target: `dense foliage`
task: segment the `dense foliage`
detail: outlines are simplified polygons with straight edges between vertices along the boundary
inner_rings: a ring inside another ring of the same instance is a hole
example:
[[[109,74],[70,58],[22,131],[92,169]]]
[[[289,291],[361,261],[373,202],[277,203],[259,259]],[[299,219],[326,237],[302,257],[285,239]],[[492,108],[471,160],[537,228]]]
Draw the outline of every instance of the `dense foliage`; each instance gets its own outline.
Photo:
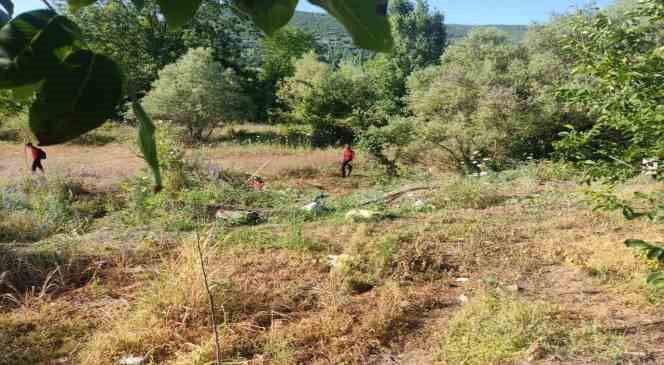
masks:
[[[598,117],[590,129],[571,129],[557,146],[566,157],[581,162],[588,162],[592,175],[596,177],[603,176],[622,178],[639,174],[643,159],[664,159],[664,73],[664,4],[661,0],[644,1],[640,6],[626,12],[621,19],[612,20],[604,13],[597,14],[589,21],[578,17],[571,25],[571,30],[579,36],[566,37],[564,50],[575,59],[573,74],[589,78],[592,82],[567,88],[561,91],[561,96],[570,102],[590,109]]]
[[[172,121],[176,124],[184,126],[192,140],[199,141],[209,137],[216,127],[225,122],[251,119],[254,108],[250,99],[244,92],[240,81],[233,69],[224,69],[222,65],[214,60],[212,49],[196,48],[191,50],[175,63],[166,66],[159,73],[159,77],[154,83],[151,90],[142,101],[147,112],[155,118]]]

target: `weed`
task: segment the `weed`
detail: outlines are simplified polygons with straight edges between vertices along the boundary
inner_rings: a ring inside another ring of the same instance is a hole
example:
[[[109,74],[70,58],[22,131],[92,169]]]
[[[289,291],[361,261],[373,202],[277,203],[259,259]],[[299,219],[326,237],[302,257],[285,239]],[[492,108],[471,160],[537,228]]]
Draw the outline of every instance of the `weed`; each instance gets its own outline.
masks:
[[[584,354],[597,358],[603,358],[607,352],[615,352],[620,350],[620,339],[611,335],[603,334],[587,326],[580,326],[564,319],[564,312],[558,306],[510,295],[502,295],[495,292],[481,292],[451,318],[441,342],[441,354],[448,362],[458,364],[478,364],[507,363],[522,359],[529,361],[535,361],[552,354],[562,354],[569,355],[590,349],[591,353]]]
[[[507,199],[506,195],[501,194],[496,186],[488,183],[479,178],[471,177],[458,179],[448,186],[443,188],[440,194],[434,197],[433,204],[438,207],[459,208],[484,209],[492,206],[499,205]]]
[[[198,254],[193,242],[186,242],[178,248],[176,256],[166,260],[160,270],[160,277],[148,288],[142,292],[132,309],[129,319],[115,321],[110,327],[93,337],[81,354],[81,362],[85,364],[112,364],[115,358],[123,354],[149,354],[154,361],[162,360],[172,352],[168,349],[176,344],[180,335],[170,329],[174,326],[179,326],[184,329],[190,328],[205,327],[208,319],[208,300],[198,260]],[[231,284],[221,274],[222,265],[215,260],[220,256],[214,255],[215,248],[206,241],[203,247],[204,254],[211,259],[208,265],[208,274],[214,283],[212,293],[217,303],[226,303],[225,293]]]

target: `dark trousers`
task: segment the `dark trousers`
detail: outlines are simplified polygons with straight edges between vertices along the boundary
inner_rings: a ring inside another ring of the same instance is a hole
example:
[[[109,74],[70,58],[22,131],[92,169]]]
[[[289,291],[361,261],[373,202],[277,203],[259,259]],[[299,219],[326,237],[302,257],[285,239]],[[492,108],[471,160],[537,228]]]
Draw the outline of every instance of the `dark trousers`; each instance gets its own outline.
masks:
[[[348,161],[343,161],[341,167],[342,177],[349,177],[351,174],[353,168],[351,164],[352,161],[350,160],[346,160]]]
[[[44,171],[43,167],[41,163],[41,159],[38,158],[34,160],[32,166],[32,171],[34,172],[38,169],[44,172]]]

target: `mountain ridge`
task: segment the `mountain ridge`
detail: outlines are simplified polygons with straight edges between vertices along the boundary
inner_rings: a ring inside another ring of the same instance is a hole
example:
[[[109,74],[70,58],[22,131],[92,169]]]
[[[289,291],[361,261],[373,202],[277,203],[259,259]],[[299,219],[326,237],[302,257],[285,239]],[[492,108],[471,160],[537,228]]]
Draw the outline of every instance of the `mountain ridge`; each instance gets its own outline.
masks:
[[[327,59],[337,61],[349,56],[365,58],[369,53],[354,46],[350,35],[336,19],[326,13],[322,13],[297,11],[289,24],[295,27],[304,30],[313,34],[321,45],[327,46],[328,52]],[[484,28],[493,27],[505,31],[513,42],[519,42],[524,39],[527,30],[529,26],[525,25],[510,25],[506,24],[484,25],[450,24],[446,24],[448,38],[448,42],[452,43],[464,37],[474,28]]]

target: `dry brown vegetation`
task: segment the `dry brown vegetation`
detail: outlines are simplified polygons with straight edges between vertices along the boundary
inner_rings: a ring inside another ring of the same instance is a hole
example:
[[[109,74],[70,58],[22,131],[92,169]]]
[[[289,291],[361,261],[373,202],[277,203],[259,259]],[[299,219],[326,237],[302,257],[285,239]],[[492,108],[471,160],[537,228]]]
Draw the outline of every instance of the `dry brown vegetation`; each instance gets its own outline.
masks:
[[[120,359],[133,354],[155,364],[210,364],[214,359],[214,345],[205,290],[194,244],[196,230],[204,236],[204,250],[219,322],[221,353],[225,364],[503,364],[516,363],[561,364],[664,363],[664,324],[657,323],[664,308],[664,294],[645,285],[643,277],[655,264],[622,246],[623,239],[634,237],[663,241],[662,228],[645,222],[627,222],[617,215],[594,212],[583,203],[585,187],[575,181],[575,172],[562,165],[543,163],[481,178],[460,178],[444,174],[410,174],[385,183],[361,160],[355,177],[343,180],[336,176],[337,151],[270,145],[219,145],[203,150],[213,165],[251,173],[266,161],[274,159],[261,174],[269,181],[266,192],[254,192],[208,179],[181,192],[167,191],[156,197],[140,195],[140,179],[123,180],[143,167],[127,145],[117,143],[94,147],[70,145],[49,149],[48,172],[62,170],[68,176],[43,188],[51,193],[23,188],[15,177],[22,168],[19,144],[0,145],[2,191],[0,261],[0,364],[117,364]],[[437,189],[410,193],[385,206],[376,203],[367,208],[381,213],[380,218],[365,222],[346,221],[345,212],[387,191],[425,178]],[[258,225],[222,224],[202,213],[210,203],[232,204],[264,209],[268,219]],[[298,208],[322,191],[328,194],[331,211],[318,215],[305,214]],[[663,188],[652,181],[639,180],[621,187],[626,197],[638,184],[638,190]],[[40,223],[55,219],[63,225],[30,237]],[[95,168],[84,163],[90,153],[100,157]],[[86,189],[77,190],[71,180],[83,181]],[[94,169],[94,179],[86,180],[89,168]],[[426,206],[413,205],[420,198]]]

